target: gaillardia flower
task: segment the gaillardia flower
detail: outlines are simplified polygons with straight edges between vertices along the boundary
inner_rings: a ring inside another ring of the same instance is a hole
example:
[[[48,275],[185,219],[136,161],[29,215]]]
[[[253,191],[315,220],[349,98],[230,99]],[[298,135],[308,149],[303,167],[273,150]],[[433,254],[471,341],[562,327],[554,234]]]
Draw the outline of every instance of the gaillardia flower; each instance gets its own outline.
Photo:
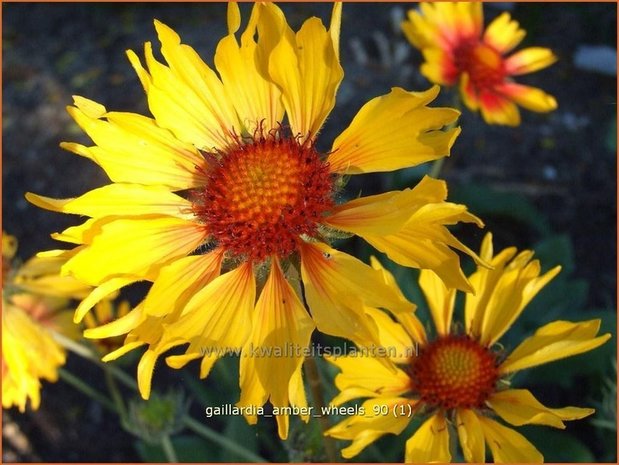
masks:
[[[2,312],[2,408],[18,407],[24,413],[29,398],[31,408],[37,410],[40,404],[41,378],[53,382],[57,380],[57,369],[65,363],[65,350],[53,339],[52,330],[68,336],[76,336],[68,307],[71,298],[84,298],[91,289],[70,277],[60,277],[60,267],[66,258],[60,257],[34,257],[21,266],[15,267],[13,260],[17,247],[17,240],[3,231],[2,242],[3,280]]]
[[[419,94],[398,88],[365,104],[326,154],[319,153],[314,142],[335,101],[335,94],[344,74],[338,56],[341,4],[335,4],[329,30],[316,17],[306,21],[295,35],[280,9],[273,4],[255,3],[245,31],[236,39],[241,21],[239,6],[231,2],[228,8],[228,34],[219,42],[214,59],[217,74],[169,27],[154,21],[167,65],[155,59],[150,42],[145,44],[146,69],[132,50],[127,53],[145,90],[154,119],[130,113],[108,112],[102,105],[78,96],[68,111],[82,129],[95,141],[92,147],[66,142],[63,147],[98,163],[113,182],[73,199],[57,200],[29,194],[28,199],[42,208],[92,217],[54,237],[77,245],[62,271],[97,287],[75,312],[77,322],[107,293],[141,280],[154,282],[145,300],[124,317],[84,334],[98,339],[127,333],[124,346],[103,358],[109,361],[136,347],[149,345],[138,366],[139,388],[145,399],[149,396],[154,365],[159,355],[173,347],[189,343],[185,354],[167,357],[168,365],[178,368],[193,359],[202,358],[201,376],[206,377],[215,361],[229,351],[242,352],[240,362],[241,406],[272,403],[275,408],[306,404],[300,369],[313,329],[366,344],[379,340],[376,324],[363,313],[363,305],[388,307],[391,311],[411,312],[413,305],[401,299],[383,282],[380,272],[329,245],[329,239],[345,233],[359,235],[400,264],[435,270],[448,286],[471,290],[453,248],[476,256],[445,228],[459,222],[482,223],[463,206],[446,202],[446,183],[427,177],[414,188],[336,203],[342,176],[400,169],[447,156],[460,128],[449,128],[460,114],[453,109],[426,107],[438,94],[438,86]],[[280,436],[287,436],[287,416],[278,416]],[[270,357],[269,349],[296,349]],[[301,282],[311,317],[301,299]]]
[[[512,388],[507,378],[521,370],[592,350],[610,339],[610,333],[596,337],[600,326],[599,319],[582,322],[555,321],[540,328],[505,357],[497,345],[499,339],[510,327],[533,297],[560,271],[560,266],[540,275],[540,265],[531,251],[519,252],[512,246],[493,256],[492,238],[489,233],[482,243],[481,258],[492,265],[492,269],[480,267],[469,277],[476,293],[466,295],[463,331],[455,330],[452,321],[456,291],[445,287],[432,271],[422,270],[420,285],[428,303],[436,330],[435,337],[429,337],[413,315],[395,322],[382,311],[367,309],[378,324],[382,346],[389,349],[390,358],[344,357],[329,360],[343,371],[334,379],[341,393],[331,402],[337,405],[356,398],[370,398],[363,403],[363,415],[349,417],[326,432],[329,436],[354,441],[341,452],[345,458],[353,457],[368,445],[387,433],[400,434],[414,417],[424,416],[423,423],[406,443],[405,459],[406,463],[449,462],[454,459],[450,449],[450,436],[457,434],[466,462],[485,462],[487,444],[495,462],[540,462],[544,459],[537,449],[519,433],[497,421],[496,416],[514,426],[537,424],[565,428],[564,421],[580,419],[593,413],[594,409],[573,407],[551,408],[542,405],[529,390]]]
[[[481,2],[446,2],[428,3],[422,2],[419,11],[409,10],[407,19],[402,24],[403,32],[412,45],[421,50],[425,60],[421,67],[421,73],[434,83],[449,86],[458,84],[464,102],[471,111],[480,110],[486,123],[515,126],[520,124],[520,114],[516,104],[535,112],[548,112],[557,108],[556,99],[539,89],[514,82],[512,77],[533,72],[548,67],[556,61],[555,55],[548,48],[532,47],[523,49],[510,56],[505,56],[523,40],[525,33],[507,12],[502,13],[483,31],[483,6]]]

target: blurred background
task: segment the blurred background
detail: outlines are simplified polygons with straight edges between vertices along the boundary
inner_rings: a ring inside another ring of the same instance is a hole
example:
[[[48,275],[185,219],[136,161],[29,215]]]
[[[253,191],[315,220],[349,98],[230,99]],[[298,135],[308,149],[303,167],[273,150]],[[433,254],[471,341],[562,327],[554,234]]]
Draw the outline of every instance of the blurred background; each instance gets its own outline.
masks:
[[[522,83],[537,86],[556,97],[560,108],[546,116],[522,111],[522,125],[512,128],[485,125],[480,116],[464,110],[460,122],[462,131],[440,176],[449,182],[449,200],[465,204],[486,222],[486,229],[494,233],[495,250],[511,245],[535,250],[545,270],[560,263],[564,271],[539,294],[502,341],[507,350],[540,326],[555,319],[578,320],[603,318],[602,331],[615,335],[608,344],[590,353],[516,375],[514,386],[531,389],[542,402],[551,406],[575,405],[596,407],[596,415],[568,425],[566,432],[538,426],[519,429],[541,450],[548,462],[616,462],[616,114],[617,110],[616,61],[617,4],[613,3],[498,3],[485,5],[485,23],[507,9],[528,33],[522,45],[550,47],[560,60],[549,68],[517,79]],[[106,183],[106,176],[95,164],[59,148],[60,141],[90,142],[64,111],[74,93],[98,101],[109,109],[149,114],[141,87],[124,53],[129,48],[141,55],[144,41],[158,43],[152,23],[154,17],[169,25],[211,65],[217,41],[226,33],[226,7],[222,4],[2,3],[2,53],[3,63],[2,130],[3,229],[19,238],[19,256],[25,260],[38,251],[60,246],[49,235],[77,223],[77,218],[41,210],[24,201],[25,191],[61,198],[72,197]],[[20,414],[16,409],[3,411],[3,461],[162,461],[162,449],[120,428],[116,416],[63,382],[43,384],[41,409]],[[325,152],[364,103],[396,86],[423,91],[431,85],[418,73],[422,55],[408,44],[397,27],[412,4],[382,3],[344,4],[340,58],[345,72],[335,108],[319,138],[318,148]],[[153,383],[163,392],[169,387],[183,390],[194,418],[269,461],[324,460],[319,451],[319,428],[293,421],[290,439],[284,443],[277,439],[274,423],[262,419],[257,427],[249,427],[241,417],[204,418],[204,406],[238,401],[236,360],[220,361],[207,381],[197,380],[197,362],[178,372],[160,364]],[[346,192],[352,197],[412,186],[429,170],[429,165],[386,174],[353,177]],[[181,461],[239,461],[241,457],[181,430],[173,439]],[[385,437],[357,457],[358,461],[402,461],[404,437]],[[330,4],[283,4],[283,8],[294,30],[312,14],[329,21]],[[407,295],[417,303],[424,318],[424,304],[416,284],[416,271],[391,267]],[[71,355],[66,368],[97,387],[101,384],[101,369]],[[477,250],[485,232],[471,226],[453,231],[468,245]],[[374,252],[360,240],[350,239],[337,245],[366,259]],[[320,364],[328,399],[333,398],[332,368]],[[134,375],[136,356],[128,355],[120,365]],[[437,103],[448,106],[453,98],[444,88]],[[244,19],[251,7],[243,4]]]

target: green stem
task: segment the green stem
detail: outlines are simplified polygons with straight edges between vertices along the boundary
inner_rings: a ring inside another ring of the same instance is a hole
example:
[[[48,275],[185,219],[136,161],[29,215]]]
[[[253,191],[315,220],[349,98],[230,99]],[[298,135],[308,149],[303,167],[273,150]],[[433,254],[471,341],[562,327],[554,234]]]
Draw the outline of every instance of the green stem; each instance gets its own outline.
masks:
[[[437,179],[440,174],[442,167],[444,163],[445,157],[443,157],[434,161],[428,174],[431,177]]]
[[[234,453],[239,457],[251,462],[261,463],[265,463],[266,459],[244,448],[240,445],[233,441],[205,426],[189,416],[185,416],[182,420],[185,426],[197,434],[217,444],[223,448]]]
[[[266,459],[248,450],[241,445],[231,440],[217,432],[205,426],[186,414],[182,419],[183,424],[192,431],[201,436],[236,454],[240,458],[253,462],[263,463],[267,462]],[[72,340],[56,332],[54,335],[57,341],[68,350],[102,367],[106,373],[106,376],[114,377],[119,381],[129,388],[137,392],[138,388],[137,384],[134,379],[119,368],[101,361],[89,348]],[[122,421],[125,410],[120,393],[115,385],[110,389],[114,397],[118,394],[119,400],[114,403],[98,392],[86,385],[65,371],[65,374],[70,377],[81,385],[78,389],[99,401],[107,408],[118,413]],[[72,381],[68,381],[70,384],[75,385]]]
[[[104,366],[104,375],[107,386],[116,407],[116,409],[120,418],[121,425],[125,426],[127,419],[127,411],[121,394],[119,390],[115,380],[108,366]]]
[[[58,368],[59,377],[68,384],[88,396],[102,404],[106,408],[111,411],[116,412],[116,408],[115,404],[102,394],[69,372],[62,368]]]
[[[161,440],[161,444],[168,462],[171,463],[177,463],[178,459],[171,440],[170,439],[169,435],[164,435]]]
[[[313,357],[306,357],[304,363],[305,373],[312,393],[312,397],[314,401],[314,405],[317,411],[321,412],[325,410],[326,405],[322,391],[322,386],[317,364]],[[321,415],[318,419],[323,433],[322,438],[326,455],[329,462],[333,463],[338,461],[337,449],[334,440],[330,437],[324,434],[330,427],[328,417]]]

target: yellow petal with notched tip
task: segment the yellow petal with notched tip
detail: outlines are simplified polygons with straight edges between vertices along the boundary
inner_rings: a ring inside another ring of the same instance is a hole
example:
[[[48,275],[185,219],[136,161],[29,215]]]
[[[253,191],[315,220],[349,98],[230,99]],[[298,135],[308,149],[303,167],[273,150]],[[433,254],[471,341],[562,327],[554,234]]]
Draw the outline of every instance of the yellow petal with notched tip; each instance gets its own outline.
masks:
[[[437,96],[439,88],[436,86],[424,92],[408,92],[400,88],[394,88],[389,94],[375,98],[365,104],[357,114],[350,125],[335,141],[327,160],[332,172],[340,174],[360,174],[364,173],[390,171],[413,166],[447,156],[460,130],[456,127],[442,132],[441,128],[454,123],[459,115],[458,111],[448,108],[429,108],[425,106]]]
[[[297,295],[284,276],[277,258],[273,257],[271,264],[271,270],[252,315],[251,333],[240,359],[240,374],[241,398],[238,405],[262,405],[265,393],[272,405],[277,408],[290,406],[289,389],[292,376],[303,363],[305,351],[309,345],[314,325]],[[288,433],[286,421],[279,421],[279,437],[285,440]]]
[[[499,367],[499,373],[504,374],[513,372],[550,362],[582,353],[595,349],[607,341],[612,335],[606,334],[596,337],[600,326],[600,319],[595,319],[576,323],[565,321],[556,321],[539,328],[534,335],[524,340],[507,358]]]
[[[318,18],[309,18],[303,25],[292,41],[290,34],[283,34],[278,43],[270,53],[268,71],[272,81],[281,89],[283,102],[293,134],[301,137],[300,141],[313,140],[316,136],[327,116],[335,105],[335,94],[344,74],[336,54],[331,36]]]

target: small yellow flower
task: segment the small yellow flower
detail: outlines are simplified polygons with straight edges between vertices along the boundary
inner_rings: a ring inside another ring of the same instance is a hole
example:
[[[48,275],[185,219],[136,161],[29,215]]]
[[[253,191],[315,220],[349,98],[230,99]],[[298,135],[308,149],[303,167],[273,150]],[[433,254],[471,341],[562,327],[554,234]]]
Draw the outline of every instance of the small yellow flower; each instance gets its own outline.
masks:
[[[449,286],[471,290],[453,248],[476,256],[445,228],[459,222],[482,223],[463,206],[446,202],[446,183],[427,177],[415,187],[336,204],[336,196],[342,176],[396,170],[447,156],[460,128],[445,128],[457,120],[457,110],[427,106],[438,94],[438,86],[419,94],[398,88],[365,104],[325,155],[314,146],[318,132],[334,106],[336,91],[343,77],[338,48],[342,4],[335,4],[329,29],[317,18],[308,19],[295,34],[279,8],[271,3],[256,3],[239,42],[236,34],[242,22],[237,4],[228,4],[228,34],[219,42],[214,59],[217,74],[167,25],[154,21],[167,66],[154,58],[151,43],[145,43],[146,68],[132,50],[127,53],[146,92],[153,119],[130,113],[108,112],[101,104],[76,96],[68,112],[96,144],[91,147],[69,142],[62,146],[101,165],[113,183],[72,199],[57,200],[29,194],[28,199],[42,208],[92,217],[83,224],[55,236],[78,246],[62,271],[97,287],[75,312],[78,322],[99,299],[122,287],[141,280],[154,282],[145,300],[124,317],[84,334],[95,339],[127,334],[124,346],[103,358],[108,361],[144,344],[149,345],[138,366],[138,382],[143,397],[148,398],[155,361],[169,348],[189,343],[184,355],[167,357],[169,366],[180,367],[193,359],[202,359],[201,377],[207,376],[214,362],[228,350],[241,352],[240,366],[241,404],[259,406],[270,400],[274,407],[306,404],[300,369],[313,329],[368,344],[378,340],[376,325],[361,311],[364,304],[389,306],[394,311],[411,311],[412,304],[402,301],[382,282],[380,273],[353,257],[332,248],[328,241],[342,232],[356,234],[402,265],[434,269]],[[295,348],[282,357],[254,355],[254,348],[278,349]],[[280,436],[286,437],[288,417],[278,416]],[[300,297],[300,280],[312,315],[308,314]]]
[[[354,357],[336,358],[329,360],[343,371],[334,380],[341,393],[331,402],[336,405],[357,398],[371,398],[363,403],[364,414],[347,418],[327,431],[329,436],[354,441],[341,452],[344,458],[352,458],[369,444],[387,433],[400,434],[407,426],[413,416],[426,415],[424,422],[406,443],[405,462],[451,462],[450,435],[457,434],[466,462],[484,462],[488,445],[495,462],[542,462],[543,458],[539,451],[520,434],[493,419],[496,415],[511,425],[539,424],[564,429],[564,421],[580,419],[594,413],[593,409],[572,407],[550,408],[543,405],[526,389],[509,388],[505,378],[521,370],[592,350],[608,340],[611,334],[596,337],[600,326],[600,320],[580,322],[556,321],[539,328],[534,335],[526,339],[505,358],[494,349],[499,339],[510,327],[533,297],[561,270],[558,266],[540,276],[540,265],[531,251],[519,252],[512,246],[493,256],[492,237],[488,234],[482,244],[481,257],[493,266],[492,270],[480,266],[470,278],[476,293],[466,295],[463,335],[451,329],[456,291],[445,287],[432,271],[421,271],[420,285],[428,303],[436,329],[435,337],[429,338],[417,319],[412,314],[395,322],[382,311],[368,309],[379,327],[383,346],[390,349],[390,358]],[[394,279],[384,271],[387,279]]]
[[[486,123],[516,126],[520,124],[520,114],[516,104],[535,112],[548,112],[557,109],[556,99],[539,89],[514,82],[512,77],[540,70],[553,64],[557,59],[550,49],[539,47],[524,48],[510,56],[505,56],[520,43],[526,33],[505,11],[483,31],[483,7],[481,2],[437,2],[439,3],[420,3],[420,11],[409,10],[407,19],[402,24],[402,29],[411,44],[422,51],[425,61],[421,67],[421,73],[434,83],[449,86],[458,85],[465,104],[472,111],[480,110]]]
[[[28,399],[32,408],[37,409],[40,404],[40,378],[53,382],[57,380],[57,369],[65,363],[65,350],[53,339],[52,330],[71,337],[76,337],[77,333],[67,307],[71,298],[82,298],[90,292],[91,288],[77,282],[73,277],[59,277],[60,268],[67,257],[35,257],[14,269],[13,260],[17,247],[17,242],[15,238],[3,232],[2,242],[3,276],[2,319],[2,402],[3,408],[18,407],[21,412],[25,411]]]

